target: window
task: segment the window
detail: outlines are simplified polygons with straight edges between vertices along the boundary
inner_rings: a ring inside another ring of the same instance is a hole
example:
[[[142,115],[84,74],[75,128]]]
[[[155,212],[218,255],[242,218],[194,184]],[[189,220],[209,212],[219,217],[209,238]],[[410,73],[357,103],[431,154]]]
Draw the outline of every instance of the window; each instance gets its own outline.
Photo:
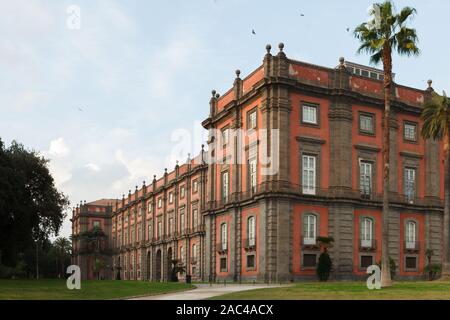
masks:
[[[185,259],[185,255],[184,248],[182,245],[180,248],[180,253],[181,261],[184,265]]]
[[[162,206],[162,199],[160,196],[158,199],[158,208],[161,208]]]
[[[180,213],[180,229],[181,233],[184,233],[185,227],[185,221],[184,210],[181,210]]]
[[[125,223],[128,223],[128,215],[126,215],[124,221],[125,219]]]
[[[365,161],[360,160],[360,191],[362,196],[365,197],[369,197],[371,193],[372,185],[371,183],[372,179],[372,163]]]
[[[248,117],[248,121],[247,128],[248,130],[257,128],[257,112],[258,111],[254,110],[250,112],[249,111]]]
[[[317,258],[316,254],[304,254],[303,257],[303,267],[315,267],[316,265]]]
[[[223,172],[222,173],[222,199],[223,201],[227,201],[228,200],[229,186],[229,175],[227,171]]]
[[[360,132],[365,133],[374,134],[374,115],[367,114],[363,113],[360,113],[359,116],[359,128]]]
[[[366,70],[361,70],[361,75],[365,77],[368,77],[369,76],[369,72]]]
[[[193,228],[196,228],[198,225],[198,211],[197,209],[193,209]]]
[[[361,223],[361,247],[364,248],[372,248],[373,238],[373,220],[369,218],[364,218]]]
[[[223,129],[221,133],[222,133],[222,145],[224,146],[228,144],[229,142],[229,133],[230,129],[228,128],[224,128],[226,129]]]
[[[96,220],[94,221],[93,222],[93,228],[100,228],[100,221]]]
[[[196,178],[194,181],[193,179],[193,187],[192,185],[193,192],[197,192],[198,190],[198,182]]]
[[[173,218],[169,218],[169,234],[172,235],[174,234],[174,220]]]
[[[416,223],[413,221],[409,221],[406,223],[405,238],[406,236],[405,243],[405,248],[408,249],[413,250],[411,249],[416,249]]]
[[[316,192],[316,158],[315,156],[303,155],[302,162],[303,163],[302,170],[302,189],[304,194],[309,194],[314,195]]]
[[[406,269],[416,269],[417,267],[417,258],[412,256],[409,256],[405,257],[405,263]]]
[[[317,119],[317,110],[318,110],[317,106],[310,105],[304,104],[302,107],[302,121],[303,123],[314,124],[318,124]]]
[[[257,159],[255,158],[253,158],[249,160],[249,166],[248,164],[249,172],[249,177],[250,191],[255,192],[256,192],[257,178]]]
[[[194,244],[192,246],[192,258],[193,262],[196,262],[197,256],[197,246],[198,245]]]
[[[142,212],[142,207],[139,207],[138,210],[138,216],[141,216]]]
[[[158,238],[160,239],[162,236],[162,222],[160,221],[158,221],[158,228],[157,226],[158,230],[157,228],[158,234]]]
[[[416,193],[416,169],[414,168],[405,168],[404,188],[405,188],[404,192],[406,197],[407,202],[412,203],[414,200]]]
[[[169,203],[172,204],[173,202],[173,193],[171,192],[169,192]]]
[[[140,222],[137,226],[137,242],[141,241],[141,225]]]
[[[180,187],[180,198],[184,198],[185,196],[185,187],[184,185]]]
[[[317,220],[316,216],[312,214],[311,214],[308,214],[304,216],[303,223],[303,243],[306,245],[315,245],[316,243]]]
[[[247,229],[248,245],[251,246],[255,246],[256,244],[256,227],[255,220],[256,220],[254,216],[252,216],[248,218],[247,225]]]
[[[373,72],[371,72],[370,75],[371,78],[376,79],[378,78],[378,74]]]
[[[133,244],[135,241],[135,230],[134,226],[132,226],[131,233],[131,243]]]
[[[148,213],[151,213],[152,211],[152,202],[149,201],[147,204],[148,208]]]
[[[221,257],[220,260],[220,271],[222,272],[226,272],[227,270],[227,258],[225,257]]]
[[[411,141],[416,142],[417,140],[417,124],[408,122],[405,122],[404,125],[404,139],[408,141]]]
[[[153,237],[153,235],[152,222],[150,219],[148,227],[148,238],[150,241]]]
[[[221,244],[221,250],[227,250],[227,225],[226,223],[222,223],[221,226],[221,241],[220,246]]]
[[[369,255],[362,255],[361,258],[361,268],[366,268],[372,265],[373,263],[373,256]]]
[[[247,255],[247,268],[255,268],[255,255]]]

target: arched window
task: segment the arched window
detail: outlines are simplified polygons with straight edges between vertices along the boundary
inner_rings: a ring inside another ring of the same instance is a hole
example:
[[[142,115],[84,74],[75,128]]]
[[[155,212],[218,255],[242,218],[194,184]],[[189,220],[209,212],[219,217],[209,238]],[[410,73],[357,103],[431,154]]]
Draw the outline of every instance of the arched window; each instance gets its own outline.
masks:
[[[373,220],[370,218],[363,218],[361,222],[361,247],[366,248],[372,248],[373,246]]]
[[[222,250],[226,250],[227,248],[227,225],[226,223],[222,223],[221,226],[221,248]]]
[[[312,214],[308,214],[304,216],[303,223],[303,241],[305,245],[311,245],[316,244],[317,230],[317,219],[316,215]]]
[[[406,224],[405,237],[406,237],[405,242],[406,249],[415,249],[416,247],[416,222],[412,221],[408,221]]]
[[[251,246],[255,246],[256,244],[256,226],[255,222],[256,220],[254,216],[252,216],[248,218],[247,225],[247,229],[248,245]]]

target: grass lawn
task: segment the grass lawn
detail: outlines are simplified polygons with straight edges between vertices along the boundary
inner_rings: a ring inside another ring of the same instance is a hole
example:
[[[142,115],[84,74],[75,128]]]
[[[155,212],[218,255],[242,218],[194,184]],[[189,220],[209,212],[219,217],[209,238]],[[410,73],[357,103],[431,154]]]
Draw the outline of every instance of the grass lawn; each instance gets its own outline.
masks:
[[[288,287],[282,287],[238,292],[215,297],[211,299],[222,300],[228,300],[232,299],[243,300],[270,300],[283,299],[306,300],[348,299],[349,300],[372,300],[376,299],[380,300],[397,300],[414,299],[418,300],[435,299],[450,300],[450,282],[437,281],[427,282],[395,282],[393,287],[376,290],[369,290],[366,286],[366,282],[328,282],[324,283],[314,282],[310,282],[298,283]]]
[[[182,283],[166,283],[139,281],[81,281],[81,290],[69,290],[67,289],[65,280],[0,280],[0,300],[10,299],[11,300],[21,299],[30,300],[76,300],[109,299],[115,299],[134,296],[159,294],[190,289],[195,286]]]

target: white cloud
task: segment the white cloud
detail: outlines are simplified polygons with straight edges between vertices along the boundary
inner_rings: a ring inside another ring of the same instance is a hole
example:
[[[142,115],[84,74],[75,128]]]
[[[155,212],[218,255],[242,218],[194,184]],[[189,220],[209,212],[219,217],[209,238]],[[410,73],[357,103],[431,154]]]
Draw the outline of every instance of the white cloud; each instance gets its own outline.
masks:
[[[49,146],[48,154],[51,156],[59,157],[63,157],[67,156],[70,152],[70,148],[62,137],[60,137],[50,142],[50,148]]]
[[[91,163],[87,163],[85,167],[90,170],[93,171],[97,172],[101,170],[99,166],[97,164]]]

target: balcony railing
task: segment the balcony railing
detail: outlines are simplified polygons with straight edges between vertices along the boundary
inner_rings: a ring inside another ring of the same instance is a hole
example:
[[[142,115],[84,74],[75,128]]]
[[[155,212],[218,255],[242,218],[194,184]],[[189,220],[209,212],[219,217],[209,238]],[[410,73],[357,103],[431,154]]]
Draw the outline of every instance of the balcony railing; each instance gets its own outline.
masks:
[[[419,241],[403,241],[403,246],[404,250],[412,252],[415,252],[420,250],[420,245]]]
[[[226,242],[218,242],[216,246],[217,251],[219,254],[223,254],[227,253],[228,249],[228,246]]]
[[[358,244],[359,242],[359,249],[362,251],[367,251],[376,250],[377,248],[377,240],[375,239],[359,239]]]
[[[252,251],[256,249],[256,238],[246,238],[248,239],[244,239],[244,249],[247,251]]]

